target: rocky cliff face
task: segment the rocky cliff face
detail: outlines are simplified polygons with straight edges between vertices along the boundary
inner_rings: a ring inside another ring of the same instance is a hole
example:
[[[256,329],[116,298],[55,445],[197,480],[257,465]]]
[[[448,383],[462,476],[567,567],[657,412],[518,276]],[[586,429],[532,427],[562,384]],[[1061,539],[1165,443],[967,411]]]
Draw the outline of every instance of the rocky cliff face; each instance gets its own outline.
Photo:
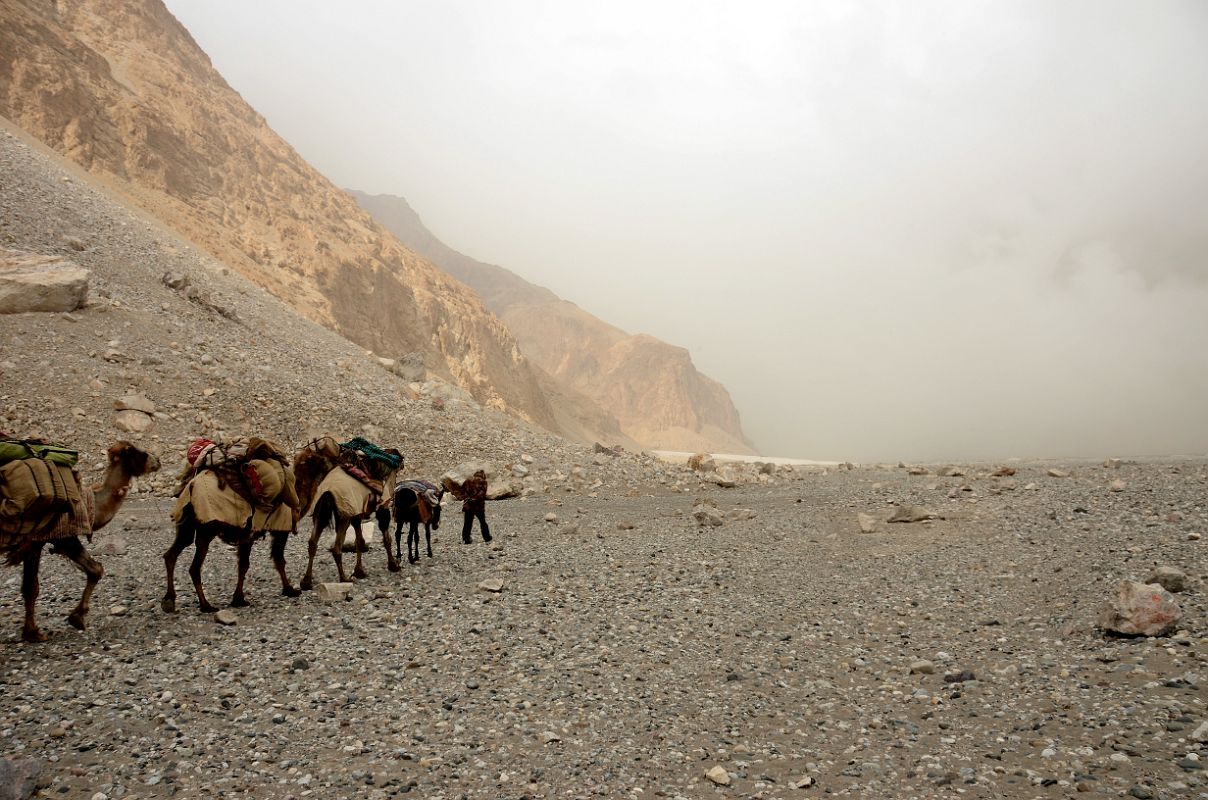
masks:
[[[560,383],[589,398],[617,420],[623,432],[646,448],[741,453],[755,452],[742,431],[738,413],[723,385],[697,372],[687,351],[646,335],[630,335],[499,266],[479,262],[446,246],[429,231],[403,198],[386,195],[373,196],[352,191],[358,202],[403,242],[479,293],[486,305],[503,320],[527,356]]]
[[[159,0],[101,0],[85,3],[0,0],[0,113],[107,182],[112,189],[308,316],[385,357],[424,352],[429,369],[462,385],[485,405],[506,409],[556,430],[558,424],[535,374],[506,328],[472,292],[403,246],[354,201],[306,163],[215,71],[206,55]]]

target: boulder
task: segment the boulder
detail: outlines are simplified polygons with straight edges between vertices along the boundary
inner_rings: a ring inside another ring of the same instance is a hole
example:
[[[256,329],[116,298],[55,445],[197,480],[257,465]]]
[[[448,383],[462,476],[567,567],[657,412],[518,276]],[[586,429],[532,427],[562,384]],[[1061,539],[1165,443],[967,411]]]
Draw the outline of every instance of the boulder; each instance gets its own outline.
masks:
[[[496,578],[486,578],[478,584],[478,590],[491,593],[501,593],[504,587],[504,583],[502,579]]]
[[[117,412],[114,422],[115,427],[123,431],[135,433],[141,433],[150,429],[154,423],[153,418],[148,414],[138,410],[126,409]]]
[[[862,512],[857,514],[857,519],[861,533],[871,533],[875,532],[876,522],[875,518],[868,514]]]
[[[716,468],[716,463],[710,454],[701,452],[690,456],[687,463],[689,468],[698,472],[713,472]]]
[[[728,786],[732,783],[729,773],[723,766],[718,765],[713,767],[706,772],[706,776],[713,784],[721,786]]]
[[[351,594],[354,584],[349,582],[339,583],[340,582],[320,583],[317,590],[318,598],[323,602],[335,602],[348,600]]]
[[[55,312],[70,312],[84,305],[88,295],[90,272],[70,262],[54,257],[0,250],[0,313]]]
[[[1066,478],[1071,475],[1068,471],[1057,468],[1051,468],[1046,471],[1048,476],[1056,478]]]
[[[114,402],[114,409],[119,411],[126,410],[133,410],[142,412],[146,414],[154,414],[156,410],[155,404],[143,395],[127,395],[120,398]]]
[[[1178,593],[1184,591],[1187,586],[1187,577],[1185,573],[1177,568],[1166,566],[1162,566],[1155,569],[1145,580],[1145,584],[1156,584],[1172,593]]]
[[[1159,584],[1144,584],[1122,579],[1116,588],[1114,597],[1106,601],[1098,616],[1098,626],[1107,632],[1130,636],[1161,636],[1173,631],[1182,614],[1173,596]]]
[[[699,504],[693,507],[693,515],[698,525],[702,527],[718,527],[724,524],[724,518],[721,512],[716,508],[712,506],[704,504]]]
[[[888,520],[891,523],[908,523],[917,522],[941,518],[937,513],[923,507],[909,504],[904,504],[899,506]]]
[[[23,800],[32,796],[37,788],[43,765],[42,761],[32,758],[19,758],[5,757],[0,759],[0,800]]]
[[[519,496],[523,492],[524,486],[521,479],[513,475],[510,468],[505,469],[486,461],[471,461],[460,464],[444,473],[440,479],[441,485],[456,498],[461,499],[462,486],[476,471],[481,470],[486,474],[488,483],[487,499],[496,500]]]

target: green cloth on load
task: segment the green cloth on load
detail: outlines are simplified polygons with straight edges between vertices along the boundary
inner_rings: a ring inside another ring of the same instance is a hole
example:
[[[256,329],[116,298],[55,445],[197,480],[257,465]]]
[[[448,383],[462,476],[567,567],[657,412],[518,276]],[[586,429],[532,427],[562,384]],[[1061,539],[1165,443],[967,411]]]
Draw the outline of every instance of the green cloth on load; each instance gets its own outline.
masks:
[[[65,467],[75,467],[78,461],[78,451],[60,445],[32,440],[0,439],[0,465],[15,460],[22,460],[32,458],[42,459]]]
[[[367,458],[385,463],[393,470],[397,470],[402,465],[402,457],[388,452],[384,449],[362,437],[355,437],[348,442],[340,444],[341,449],[357,451]]]

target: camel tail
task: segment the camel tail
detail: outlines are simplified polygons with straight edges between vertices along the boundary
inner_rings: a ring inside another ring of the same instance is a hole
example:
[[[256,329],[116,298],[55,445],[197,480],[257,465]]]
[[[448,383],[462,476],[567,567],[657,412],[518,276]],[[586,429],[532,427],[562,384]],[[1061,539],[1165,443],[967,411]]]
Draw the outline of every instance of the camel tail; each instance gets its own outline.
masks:
[[[330,492],[326,492],[316,501],[312,517],[315,524],[317,533],[321,533],[333,524],[335,516],[335,500],[333,496]]]

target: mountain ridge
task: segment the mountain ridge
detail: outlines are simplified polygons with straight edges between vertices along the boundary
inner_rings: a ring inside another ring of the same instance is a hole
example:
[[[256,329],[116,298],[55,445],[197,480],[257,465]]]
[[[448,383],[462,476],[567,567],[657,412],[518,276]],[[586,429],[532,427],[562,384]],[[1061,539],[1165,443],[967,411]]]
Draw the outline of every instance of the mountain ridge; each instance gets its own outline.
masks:
[[[487,307],[505,323],[531,361],[555,379],[596,403],[619,422],[620,431],[650,449],[755,454],[755,448],[742,431],[740,417],[724,385],[698,372],[687,349],[664,342],[647,334],[629,334],[505,268],[463,255],[431,233],[405,198],[387,194],[370,194],[349,188],[349,194],[404,243],[477,292]]]
[[[421,351],[430,370],[462,386],[481,402],[558,431],[553,410],[539,385],[539,378],[504,325],[484,307],[476,295],[398,242],[352,200],[298,155],[222,77],[190,35],[159,0],[100,0],[94,3],[45,5],[27,0],[7,0],[0,8],[0,51],[14,56],[0,60],[0,114],[102,180],[135,204],[311,319],[334,329],[361,346],[390,358]]]

